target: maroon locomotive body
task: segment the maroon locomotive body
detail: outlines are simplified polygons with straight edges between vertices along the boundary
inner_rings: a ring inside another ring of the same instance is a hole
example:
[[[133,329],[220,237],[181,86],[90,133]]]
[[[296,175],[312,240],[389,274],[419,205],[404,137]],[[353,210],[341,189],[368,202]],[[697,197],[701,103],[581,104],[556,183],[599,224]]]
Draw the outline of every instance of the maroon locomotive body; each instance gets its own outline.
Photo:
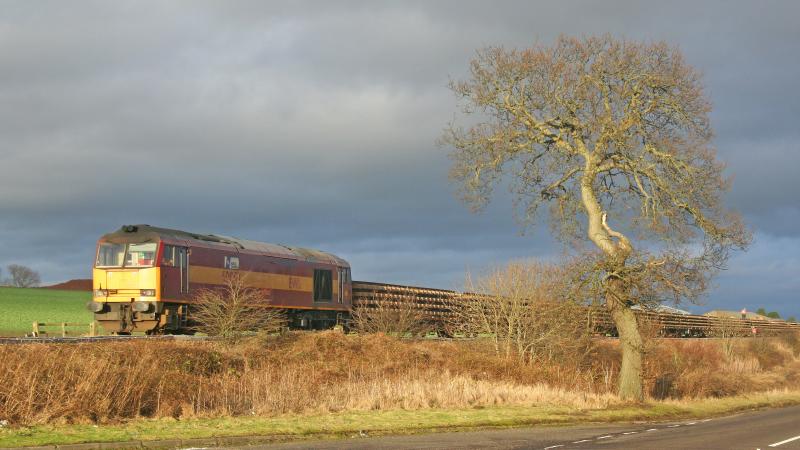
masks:
[[[93,278],[94,295],[89,307],[106,330],[117,333],[174,331],[189,330],[191,323],[192,305],[198,290],[222,287],[228,275],[241,274],[247,287],[260,289],[269,300],[269,307],[284,309],[293,328],[329,328],[346,320],[352,305],[352,283],[349,264],[337,256],[316,250],[272,244],[216,235],[206,235],[142,225],[130,225],[100,238],[98,243]]]

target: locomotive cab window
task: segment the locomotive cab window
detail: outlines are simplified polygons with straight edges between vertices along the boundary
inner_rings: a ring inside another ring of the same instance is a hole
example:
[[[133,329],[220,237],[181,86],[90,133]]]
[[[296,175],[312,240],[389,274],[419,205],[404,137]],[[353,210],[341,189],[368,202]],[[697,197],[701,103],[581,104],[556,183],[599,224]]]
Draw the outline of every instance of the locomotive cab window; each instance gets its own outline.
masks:
[[[163,249],[161,265],[164,266],[172,267],[176,266],[176,260],[175,253],[176,255],[176,250],[175,246],[169,245],[164,245]]]
[[[125,244],[103,242],[99,245],[97,255],[95,267],[122,267],[122,265],[125,253]]]
[[[129,267],[136,268],[153,266],[155,256],[157,248],[157,243],[131,243],[127,244],[119,243],[101,243],[98,248],[97,259],[96,257],[95,267]]]
[[[140,244],[130,243],[128,246],[125,261],[125,267],[149,267],[153,265],[154,260],[157,247],[157,243],[144,243]]]
[[[332,271],[330,270],[315,269],[313,278],[314,286],[314,302],[332,302]]]

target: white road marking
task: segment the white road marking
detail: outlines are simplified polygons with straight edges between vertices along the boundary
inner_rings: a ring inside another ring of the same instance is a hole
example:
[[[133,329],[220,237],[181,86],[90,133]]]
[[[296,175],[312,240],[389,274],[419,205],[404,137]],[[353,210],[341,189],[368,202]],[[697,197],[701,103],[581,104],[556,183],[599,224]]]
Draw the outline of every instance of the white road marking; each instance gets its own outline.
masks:
[[[563,447],[563,444],[558,444],[560,445],[555,445],[543,448],[545,449],[543,450],[547,450],[560,447]]]
[[[694,425],[698,422],[689,422],[691,423],[687,423],[684,425]]]
[[[800,439],[800,435],[793,437],[776,443],[770,444],[769,447],[776,447],[781,445],[787,443]]]
[[[591,440],[589,439],[586,439],[582,440],[571,442],[576,444],[579,443],[588,442]]]
[[[656,431],[659,429],[653,428],[646,430],[646,432]]]
[[[674,428],[682,426],[679,424],[673,424],[675,425],[668,425],[667,428]]]
[[[595,439],[601,440],[599,439],[605,439],[613,437],[613,435],[604,435],[606,436],[602,436]]]
[[[621,433],[624,435],[628,435],[635,434],[639,433],[636,431],[630,431],[632,432],[627,432]]]
[[[703,420],[699,421],[703,423],[711,421],[713,419],[705,419]]]

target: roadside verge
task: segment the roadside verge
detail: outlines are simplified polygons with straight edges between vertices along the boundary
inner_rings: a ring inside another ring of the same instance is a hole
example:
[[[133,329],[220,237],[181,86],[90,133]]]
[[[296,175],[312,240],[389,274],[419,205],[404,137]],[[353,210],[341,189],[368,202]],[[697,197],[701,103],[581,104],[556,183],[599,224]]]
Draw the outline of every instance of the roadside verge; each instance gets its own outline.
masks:
[[[291,415],[271,417],[198,418],[175,420],[133,420],[122,424],[102,425],[81,424],[65,425],[45,425],[29,427],[8,427],[0,429],[0,446],[7,448],[69,449],[74,450],[108,448],[161,448],[202,447],[224,445],[241,445],[309,439],[405,434],[540,425],[561,425],[586,423],[637,422],[711,417],[760,408],[800,405],[800,391],[772,391],[726,398],[655,402],[604,409],[577,410],[573,408],[549,406],[502,406],[487,408],[448,410],[441,409],[378,411],[357,411],[311,415]]]

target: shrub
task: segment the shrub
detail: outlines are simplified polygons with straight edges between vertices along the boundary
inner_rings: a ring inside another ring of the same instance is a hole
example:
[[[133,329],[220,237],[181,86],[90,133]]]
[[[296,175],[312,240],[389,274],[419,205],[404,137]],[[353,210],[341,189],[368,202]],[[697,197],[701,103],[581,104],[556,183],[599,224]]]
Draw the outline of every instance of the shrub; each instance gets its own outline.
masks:
[[[517,357],[525,361],[542,363],[556,360],[578,362],[582,361],[591,349],[591,341],[585,315],[587,311],[578,303],[567,299],[564,269],[553,265],[532,261],[511,263],[474,279],[468,275],[466,289],[471,295],[465,296],[456,311],[455,329],[472,336],[490,336],[497,354],[506,357]]]
[[[361,333],[387,333],[401,336],[408,335],[421,335],[426,333],[430,328],[426,322],[422,311],[415,305],[409,302],[402,301],[398,302],[390,302],[382,301],[375,304],[359,306],[353,309],[350,323],[353,329]]]
[[[234,341],[239,339],[248,332],[256,331],[269,332],[277,331],[286,324],[286,314],[281,310],[270,306],[268,295],[265,291],[247,287],[246,277],[236,272],[226,274],[224,286],[218,289],[204,289],[198,292],[193,303],[192,318],[195,323],[194,329],[212,336],[216,336]]]

